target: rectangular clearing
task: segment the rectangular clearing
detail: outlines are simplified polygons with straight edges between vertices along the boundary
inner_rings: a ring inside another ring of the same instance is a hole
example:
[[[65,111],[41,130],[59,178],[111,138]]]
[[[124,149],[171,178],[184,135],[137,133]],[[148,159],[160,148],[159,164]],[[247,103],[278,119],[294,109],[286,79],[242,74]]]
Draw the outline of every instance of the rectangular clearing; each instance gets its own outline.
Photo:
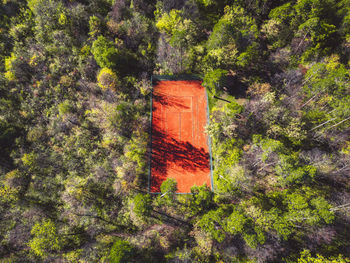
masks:
[[[206,91],[201,85],[201,81],[170,81],[158,81],[154,87],[153,95],[152,114],[152,142],[150,191],[154,193],[159,193],[161,183],[168,178],[175,178],[178,184],[178,193],[190,193],[190,188],[195,185],[199,186],[205,184],[209,187],[212,187],[209,149],[209,137],[204,133],[204,128],[208,121],[207,114],[207,102]]]

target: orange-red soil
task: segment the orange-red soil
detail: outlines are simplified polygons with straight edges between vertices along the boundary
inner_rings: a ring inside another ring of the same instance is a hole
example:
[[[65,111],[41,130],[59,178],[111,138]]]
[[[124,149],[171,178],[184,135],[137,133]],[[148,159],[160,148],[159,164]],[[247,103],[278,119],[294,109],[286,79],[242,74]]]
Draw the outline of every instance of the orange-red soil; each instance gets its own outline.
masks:
[[[163,181],[168,178],[175,178],[178,184],[178,193],[190,193],[190,188],[195,185],[199,186],[205,184],[209,187],[211,186],[209,158],[208,138],[203,129],[207,123],[207,102],[205,90],[201,85],[201,81],[160,81],[155,85],[153,93],[152,124],[152,151],[151,174],[151,183],[150,188],[151,192],[160,192],[160,186]]]

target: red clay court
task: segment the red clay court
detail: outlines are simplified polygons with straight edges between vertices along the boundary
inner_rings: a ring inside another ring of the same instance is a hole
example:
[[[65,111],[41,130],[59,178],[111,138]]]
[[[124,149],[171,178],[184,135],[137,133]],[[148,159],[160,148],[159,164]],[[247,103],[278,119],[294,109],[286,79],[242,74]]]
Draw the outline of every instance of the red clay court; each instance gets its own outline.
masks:
[[[178,184],[178,193],[190,193],[190,188],[195,185],[199,186],[205,184],[211,188],[210,154],[209,156],[208,136],[204,133],[204,128],[207,123],[207,100],[205,88],[201,87],[201,81],[171,81],[157,81],[153,92],[152,119],[152,143],[150,191],[154,193],[159,193],[161,183],[168,178],[175,178]]]

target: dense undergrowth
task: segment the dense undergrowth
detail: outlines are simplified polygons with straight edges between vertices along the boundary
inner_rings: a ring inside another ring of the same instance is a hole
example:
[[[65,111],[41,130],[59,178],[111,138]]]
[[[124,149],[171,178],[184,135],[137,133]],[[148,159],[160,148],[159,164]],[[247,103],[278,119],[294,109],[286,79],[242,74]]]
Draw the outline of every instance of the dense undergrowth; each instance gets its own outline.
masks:
[[[350,2],[330,0],[257,1],[201,0],[81,0],[77,1],[39,0],[3,0],[0,7],[0,262],[349,262],[350,254],[350,72]],[[152,74],[196,74],[202,77],[209,94],[210,123],[205,129],[212,139],[214,174],[214,193],[204,186],[193,187],[191,195],[175,195],[176,182],[167,179],[161,188],[163,195],[147,195],[149,143],[149,101]]]

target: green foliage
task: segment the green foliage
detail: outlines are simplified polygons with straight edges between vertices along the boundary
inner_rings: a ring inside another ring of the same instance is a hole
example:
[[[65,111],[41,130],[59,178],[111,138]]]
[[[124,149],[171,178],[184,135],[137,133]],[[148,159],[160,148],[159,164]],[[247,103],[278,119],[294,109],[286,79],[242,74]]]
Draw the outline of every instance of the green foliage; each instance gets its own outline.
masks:
[[[152,206],[152,200],[150,196],[151,195],[137,194],[133,199],[133,201],[134,205],[133,210],[136,214],[138,216],[141,218],[149,216],[151,212]]]
[[[142,136],[133,136],[129,142],[124,149],[125,155],[128,159],[137,164],[136,171],[140,176],[144,175],[146,164],[144,157],[146,153],[147,137],[146,135]],[[137,181],[134,182],[137,183]]]
[[[330,39],[334,38],[334,34],[336,33],[336,25],[329,24],[322,22],[317,18],[311,18],[304,23],[299,26],[299,34],[301,37],[303,33],[305,37],[305,35],[310,33],[310,39],[312,43],[318,43],[313,47],[308,49],[303,55],[301,61],[304,62],[312,60],[316,56],[324,55],[327,50],[323,50],[321,43],[323,43]]]
[[[66,100],[65,101],[59,104],[58,106],[58,110],[60,115],[64,115],[72,111],[72,106],[70,101]]]
[[[258,44],[254,42],[255,43],[253,43],[247,47],[245,51],[241,53],[240,54],[237,58],[237,63],[236,61],[237,66],[244,68],[246,68],[252,64],[258,57],[259,53],[259,48]]]
[[[343,64],[339,63],[339,57],[335,56],[331,56],[325,60],[325,62],[314,64],[308,71],[306,75],[306,82],[303,88],[304,93],[306,96],[306,100],[310,100],[307,104],[309,112],[304,113],[307,121],[312,123],[315,127],[319,125],[319,129],[324,129],[335,125],[336,129],[343,129],[347,124],[347,122],[341,122],[350,116],[349,103],[349,95],[347,94],[348,84],[350,80],[350,76],[348,71]]]
[[[34,152],[30,152],[32,153],[24,154],[23,157],[21,159],[24,165],[29,167],[33,166],[35,162],[36,156]]]
[[[227,219],[227,223],[226,227],[228,232],[232,234],[237,234],[243,232],[244,228],[247,223],[248,220],[244,214],[243,214],[239,211],[235,209]]]
[[[245,1],[209,0],[172,1],[122,0],[69,1],[51,0],[0,0],[0,252],[2,261],[15,262],[51,261],[60,262],[147,262],[180,261],[203,262],[277,262],[290,259],[294,262],[303,248],[309,247],[321,255],[303,251],[298,262],[349,262],[340,255],[349,244],[349,227],[343,223],[349,221],[346,199],[349,193],[347,181],[349,148],[348,129],[350,119],[349,90],[350,0]],[[154,197],[142,192],[147,184],[147,169],[151,135],[149,131],[149,95],[151,74],[168,74],[187,73],[204,77],[203,84],[210,93],[210,123],[205,128],[212,141],[214,192],[205,185],[192,187],[190,195],[176,195],[177,187],[175,180],[166,180],[161,187],[162,193]],[[116,240],[115,236],[126,237],[128,241]],[[251,97],[246,96],[247,86]]]
[[[18,200],[18,189],[11,187],[7,185],[0,185],[0,203],[3,208],[7,207],[7,205],[15,204]]]
[[[156,26],[161,33],[166,33],[170,38],[170,45],[180,47],[185,47],[191,44],[194,44],[194,37],[196,33],[196,27],[194,23],[189,19],[185,19],[183,16],[183,12],[179,10],[172,9],[169,13],[165,13],[157,20]]]
[[[13,67],[12,64],[16,59],[16,58],[14,54],[15,53],[11,53],[11,56],[6,58],[5,59],[5,69],[6,71],[4,75],[7,80],[12,81],[10,80],[15,80],[15,75],[13,71]]]
[[[319,219],[321,219],[327,224],[329,224],[333,222],[335,218],[334,214],[331,210],[332,206],[323,198],[322,197],[318,197],[311,200],[310,203],[317,211]]]
[[[54,222],[50,220],[45,220],[37,223],[32,227],[31,233],[33,237],[28,244],[32,251],[37,255],[44,258],[48,256],[51,253],[60,250],[62,246],[62,242],[61,238],[58,234],[56,226]]]
[[[263,244],[265,241],[265,235],[258,225],[254,225],[253,220],[246,215],[240,207],[236,206],[225,206],[225,207],[210,211],[201,218],[199,222],[199,226],[211,236],[211,237],[221,243],[225,238],[227,233],[233,235],[241,235],[249,247],[255,248],[259,244]]]
[[[156,26],[160,31],[161,32],[166,33],[170,35],[172,35],[173,31],[175,31],[178,24],[182,22],[182,12],[179,10],[172,9],[169,13],[164,13],[159,19],[156,24]]]
[[[271,10],[269,14],[269,19],[263,26],[263,31],[266,35],[273,48],[283,47],[288,44],[291,39],[293,35],[293,31],[290,25],[294,13],[293,7],[291,3],[285,3],[285,4],[277,7]]]
[[[261,139],[261,136],[257,135],[253,135],[253,142],[261,147],[263,151],[262,156],[261,154],[262,161],[266,161],[271,153],[279,153],[285,151],[284,145],[280,141],[272,139],[266,138],[268,139]]]
[[[67,24],[68,23],[67,18],[67,16],[63,13],[62,12],[59,16],[58,23],[63,26]]]
[[[172,9],[169,13],[165,12],[164,13],[159,10],[156,12],[157,16],[156,26],[160,32],[165,34],[165,44],[159,44],[159,46],[167,45],[168,42],[170,45],[177,53],[174,58],[174,61],[177,66],[171,65],[173,67],[180,67],[176,69],[175,68],[170,71],[179,71],[179,73],[190,71],[197,58],[191,57],[191,52],[192,46],[196,44],[197,40],[198,30],[197,25],[191,20],[184,17],[184,13],[180,10]],[[172,64],[172,61],[163,61],[167,65]],[[164,54],[166,58],[169,54]]]
[[[254,224],[251,218],[247,217],[239,208],[234,208],[232,213],[231,214],[227,219],[227,223],[226,227],[228,232],[234,235],[237,234],[241,234],[247,245],[253,248],[256,248],[258,244],[263,244],[265,241],[265,235],[263,231],[258,226],[254,226]]]
[[[237,164],[239,159],[241,155],[241,151],[236,146],[232,149],[228,150],[223,150],[226,148],[221,148],[223,152],[214,152],[221,159],[217,160],[216,167],[214,172],[215,186],[219,193],[225,193],[229,194],[238,193],[245,188],[246,176],[244,169]],[[226,147],[231,144],[225,144]],[[221,153],[223,155],[218,155]],[[226,155],[224,152],[227,152]]]
[[[270,11],[269,16],[270,19],[273,19],[279,22],[282,22],[288,24],[290,21],[293,15],[292,9],[292,4],[289,2],[275,8]]]
[[[201,185],[203,186],[193,186],[191,189],[192,198],[191,199],[191,209],[194,211],[199,211],[197,212],[205,211],[210,208],[213,204],[213,197],[214,195],[212,191],[205,185]]]
[[[243,8],[236,6],[228,7],[228,5],[225,9],[225,14],[218,22],[214,27],[213,31],[208,40],[207,45],[208,49],[212,49],[222,47],[230,43],[231,41],[237,45],[237,49],[240,51],[244,50],[247,47],[244,45],[248,44],[250,39],[256,38],[258,34],[254,19],[247,16]]]
[[[218,241],[218,242],[222,242],[225,238],[225,232],[223,229],[222,225],[224,224],[223,219],[226,213],[225,213],[224,209],[220,208],[216,210],[212,210],[207,213],[199,220],[198,225],[214,239]]]
[[[115,241],[110,251],[109,258],[111,263],[125,263],[130,262],[131,257],[132,259],[134,249],[133,248],[128,242],[120,239],[119,239]]]
[[[214,148],[222,143],[226,144],[223,139],[228,138],[237,137],[237,125],[234,123],[232,123],[232,119],[236,119],[238,114],[239,114],[243,111],[243,107],[239,104],[238,104],[234,98],[230,98],[231,102],[225,104],[221,107],[212,107],[211,122],[206,128],[207,132],[213,139]]]
[[[278,236],[287,241],[292,234],[293,232],[293,223],[290,219],[285,216],[283,216],[282,211],[277,208],[272,208],[265,214],[268,224],[272,224],[270,225],[264,226],[268,228],[268,229],[271,228],[275,231]]]
[[[225,70],[219,69],[215,69],[215,70],[208,72],[204,77],[202,85],[207,88],[208,88],[210,92],[214,95],[220,95],[223,85],[225,82],[225,78],[228,72]]]
[[[335,2],[334,0],[299,0],[294,7],[298,16],[304,21],[305,21],[310,18],[317,17],[322,18],[326,20],[331,20],[335,18],[331,16],[334,16],[335,12],[334,12]]]
[[[119,83],[118,82],[117,76],[111,69],[107,68],[102,68],[97,77],[98,85],[104,90],[110,89],[111,90],[116,90],[117,87]]]
[[[341,30],[343,34],[344,35],[348,37],[349,37],[350,33],[350,11],[349,4],[348,0],[344,0],[339,2],[339,9],[342,14],[343,12],[343,19],[341,27]]]
[[[317,254],[316,257],[314,257],[312,256],[310,251],[309,250],[305,250],[301,252],[300,257],[297,262],[300,263],[346,263],[350,262],[350,259],[347,258],[340,254],[336,257],[332,257],[326,258],[324,256]]]
[[[288,96],[282,95],[284,96],[277,97],[275,92],[266,92],[261,101],[266,104],[266,108],[263,114],[261,121],[265,126],[267,130],[266,132],[268,136],[281,141],[285,143],[290,144],[300,145],[306,137],[307,132],[305,130],[305,123],[302,121],[301,116],[296,116],[295,111],[285,106],[288,102]]]
[[[60,30],[69,30],[70,23],[67,14],[68,13],[62,2],[57,1],[43,0],[28,0],[28,6],[34,18],[35,23],[34,30],[36,39],[42,43],[48,44],[57,41],[56,37]],[[48,50],[53,51],[59,47],[48,47]]]
[[[27,3],[28,6],[30,10],[34,13],[35,13],[37,8],[43,3],[43,0],[28,0]]]
[[[238,147],[235,147],[237,143],[237,140],[232,138],[232,139],[226,141],[218,145],[218,147],[215,147],[215,155],[218,157],[216,158],[217,172],[222,171],[222,175],[226,174],[225,171],[226,170],[228,165],[233,165],[237,164],[240,158],[242,152],[241,151]]]
[[[177,191],[177,183],[175,179],[171,178],[167,178],[161,185],[160,189],[162,194],[172,195],[173,194]]]
[[[303,187],[299,190],[294,191],[288,190],[280,192],[272,192],[262,198],[253,198],[246,202],[243,206],[246,212],[254,221],[256,225],[254,227],[257,237],[259,237],[262,243],[264,241],[264,232],[273,232],[278,236],[286,240],[290,239],[299,228],[311,228],[322,225],[332,223],[334,220],[334,213],[331,209],[331,205],[322,197],[318,193],[307,187]]]
[[[196,36],[197,32],[197,28],[195,24],[190,20],[189,19],[185,19],[179,23],[177,23],[175,29],[172,30],[171,34],[172,36],[169,43],[173,46],[183,48],[183,47],[187,48],[195,43]]]
[[[257,46],[254,42],[257,38],[258,32],[254,19],[247,16],[243,8],[237,6],[227,7],[225,9],[225,13],[214,27],[206,45],[208,50],[208,54],[205,59],[208,69],[214,69],[220,67],[238,66],[245,67],[251,64],[255,57]]]
[[[197,0],[197,1],[206,7],[211,5],[215,3],[215,1],[211,0]]]
[[[158,202],[161,204],[170,206],[174,206],[174,201],[176,197],[177,185],[177,183],[175,179],[171,178],[168,178],[164,181],[163,181],[160,187],[161,194],[158,198]]]
[[[297,36],[302,37],[309,43],[308,48],[302,56],[302,61],[310,61],[315,57],[327,54],[330,50],[328,48],[332,46],[334,42],[334,40],[338,38],[337,29],[337,17],[334,8],[336,5],[335,1],[331,0],[305,0],[301,1],[298,1],[294,7],[296,15],[292,23],[299,28],[296,33]]]
[[[100,36],[93,42],[92,46],[91,51],[98,65],[102,68],[115,68],[117,64],[116,65],[118,58],[118,53],[113,43],[103,36]]]
[[[295,224],[299,224],[300,223],[311,226],[324,223],[328,224],[334,221],[334,212],[330,211],[331,205],[322,197],[318,197],[316,193],[313,193],[310,188],[304,187],[303,189],[295,192],[290,193],[286,193],[283,201],[289,211],[284,215]]]
[[[100,19],[96,16],[91,16],[89,19],[89,35],[93,38],[95,38],[100,34],[101,30],[101,23]]]
[[[279,154],[279,161],[275,169],[276,173],[279,177],[279,181],[283,186],[295,183],[302,183],[307,181],[307,179],[313,179],[316,174],[316,168],[310,165],[301,166],[298,164],[299,160],[298,154],[287,155]]]

